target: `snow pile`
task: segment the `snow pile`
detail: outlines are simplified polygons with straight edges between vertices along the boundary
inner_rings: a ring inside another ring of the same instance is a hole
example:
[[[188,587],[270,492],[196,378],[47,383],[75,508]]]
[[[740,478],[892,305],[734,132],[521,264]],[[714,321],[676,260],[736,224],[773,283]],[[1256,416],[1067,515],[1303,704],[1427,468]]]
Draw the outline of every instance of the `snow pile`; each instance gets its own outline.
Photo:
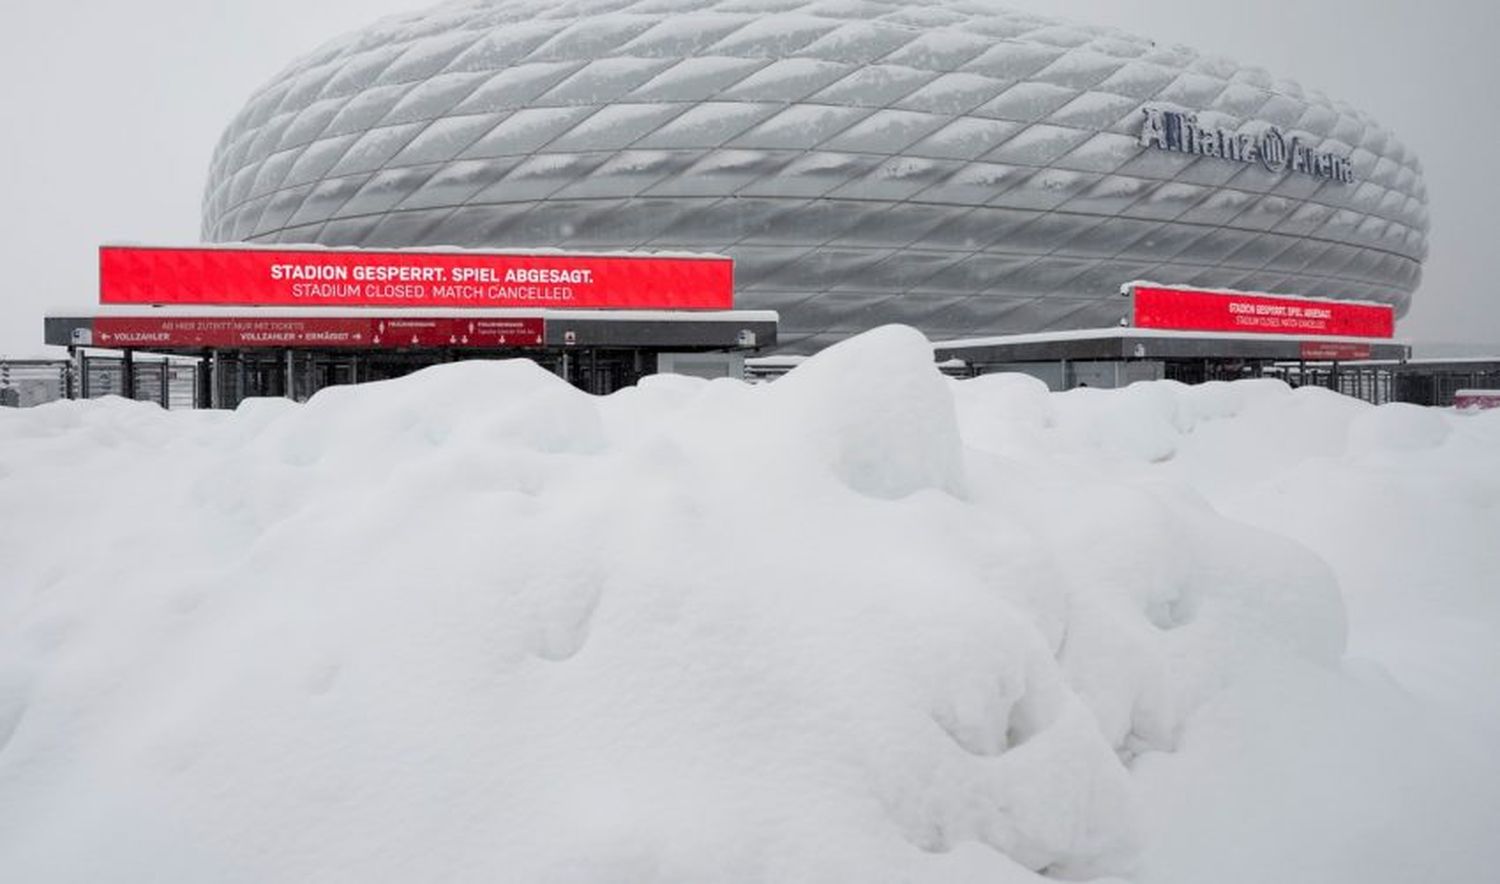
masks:
[[[916,332],[886,327],[825,352],[767,387],[662,376],[602,400],[582,395],[527,362],[451,364],[391,383],[325,390],[305,405],[255,401],[230,414],[174,413],[116,399],[0,412],[0,864],[14,880],[485,880],[587,882],[824,881],[1333,881],[1482,880],[1495,869],[1500,780],[1484,741],[1500,732],[1490,673],[1500,632],[1494,585],[1500,562],[1500,417],[1381,407],[1269,383],[1051,393],[1025,377],[943,380]]]

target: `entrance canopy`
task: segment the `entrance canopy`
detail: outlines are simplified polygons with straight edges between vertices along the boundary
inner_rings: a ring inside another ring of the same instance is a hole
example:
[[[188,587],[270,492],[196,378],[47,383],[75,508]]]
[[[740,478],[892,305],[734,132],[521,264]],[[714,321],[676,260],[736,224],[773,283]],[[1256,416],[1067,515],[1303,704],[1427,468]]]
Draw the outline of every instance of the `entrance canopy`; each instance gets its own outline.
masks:
[[[1372,360],[1404,361],[1410,357],[1409,345],[1393,340],[1395,317],[1392,305],[1221,290],[1209,290],[1135,282],[1123,286],[1120,293],[1130,301],[1126,319],[1118,327],[987,337],[936,343],[935,356],[949,372],[971,375],[1010,370],[1032,374],[1057,389],[1085,386],[1119,387],[1137,381],[1167,378],[1190,383],[1272,375],[1288,377],[1297,383],[1340,384],[1341,364]]]
[[[686,370],[733,376],[742,369],[742,354],[777,345],[777,313],[733,310],[733,261],[719,255],[642,253],[501,252],[454,249],[375,250],[285,246],[232,245],[180,247],[103,246],[100,250],[100,307],[47,316],[44,340],[79,354],[90,348],[123,351],[125,379],[134,378],[134,352],[195,356],[201,360],[202,402],[220,407],[257,394],[304,397],[327,385],[396,377],[432,364],[466,358],[529,358],[592,393],[607,393],[658,370]]]
[[[733,262],[715,254],[591,253],[449,249],[377,250],[235,244],[182,247],[106,245],[99,248],[99,310],[90,313],[48,317],[45,342],[64,346],[202,353],[207,350],[309,349],[345,351],[418,350],[484,352],[576,347],[631,347],[664,350],[756,349],[776,345],[776,315],[770,311],[733,311]]]
[[[1378,359],[1404,360],[1410,357],[1410,346],[1404,342],[1344,336],[1311,336],[1182,331],[1146,328],[1120,327],[980,338],[936,343],[935,350],[938,361],[957,359],[974,367],[1016,363],[1072,361],[1122,361],[1126,360],[1299,362],[1342,361]]]

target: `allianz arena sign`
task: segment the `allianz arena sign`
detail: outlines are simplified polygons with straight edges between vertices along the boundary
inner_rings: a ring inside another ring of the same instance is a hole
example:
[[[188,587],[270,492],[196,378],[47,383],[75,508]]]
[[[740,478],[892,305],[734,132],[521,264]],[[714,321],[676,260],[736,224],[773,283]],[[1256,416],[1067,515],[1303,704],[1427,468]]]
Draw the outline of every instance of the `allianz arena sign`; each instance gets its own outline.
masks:
[[[1201,125],[1197,113],[1173,111],[1163,107],[1149,105],[1142,109],[1145,117],[1140,135],[1140,145],[1178,153],[1217,158],[1251,164],[1258,163],[1274,175],[1289,171],[1349,185],[1355,181],[1350,158],[1319,151],[1307,145],[1299,137],[1289,137],[1275,126],[1267,126],[1257,132],[1235,131]]]

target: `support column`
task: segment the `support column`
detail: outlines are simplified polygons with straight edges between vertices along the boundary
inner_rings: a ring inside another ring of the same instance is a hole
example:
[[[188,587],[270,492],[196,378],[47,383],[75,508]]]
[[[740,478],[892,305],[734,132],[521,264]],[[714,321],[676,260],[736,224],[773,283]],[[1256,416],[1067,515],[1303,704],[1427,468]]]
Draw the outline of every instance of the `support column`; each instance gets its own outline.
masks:
[[[196,409],[205,408],[211,397],[211,357],[205,354],[200,356],[195,366],[193,408]]]
[[[133,349],[124,349],[121,365],[122,371],[121,396],[134,401],[136,392]]]
[[[284,397],[295,401],[295,384],[296,376],[294,351],[287,348],[284,352]]]

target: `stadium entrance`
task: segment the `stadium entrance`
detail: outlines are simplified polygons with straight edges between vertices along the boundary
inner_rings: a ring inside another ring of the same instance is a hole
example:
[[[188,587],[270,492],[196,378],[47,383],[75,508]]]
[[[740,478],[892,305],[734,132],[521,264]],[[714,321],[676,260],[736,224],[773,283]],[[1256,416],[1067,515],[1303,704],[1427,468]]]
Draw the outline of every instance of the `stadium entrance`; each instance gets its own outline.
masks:
[[[1170,379],[1190,384],[1258,377],[1278,377],[1295,386],[1322,385],[1377,403],[1397,399],[1393,370],[1375,371],[1370,365],[1402,366],[1410,357],[1410,346],[1393,340],[1395,314],[1390,305],[1160,286],[1138,283],[1125,286],[1121,294],[1130,299],[1126,323],[1119,327],[945,341],[936,345],[936,357],[952,375],[969,376],[1008,371],[1032,374],[1057,391],[1081,387],[1119,388],[1135,381]]]
[[[135,353],[195,357],[198,407],[231,407],[252,395],[306,399],[322,387],[394,378],[431,365],[463,359],[528,358],[589,393],[606,394],[662,370],[709,376],[741,376],[744,355],[776,344],[778,316],[772,311],[733,310],[732,263],[719,256],[598,255],[421,250],[394,252],[321,249],[103,247],[100,252],[100,308],[90,313],[47,317],[44,339],[87,361],[95,348],[123,353],[121,394],[133,398]]]

